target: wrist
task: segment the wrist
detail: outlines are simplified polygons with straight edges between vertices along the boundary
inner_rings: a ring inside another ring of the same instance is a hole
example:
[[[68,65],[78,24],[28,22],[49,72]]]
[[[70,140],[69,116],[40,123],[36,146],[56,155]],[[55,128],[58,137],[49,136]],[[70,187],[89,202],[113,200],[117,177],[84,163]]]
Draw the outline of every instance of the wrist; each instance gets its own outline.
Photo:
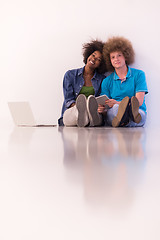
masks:
[[[75,102],[73,103],[69,106],[69,108],[74,106],[75,104]]]

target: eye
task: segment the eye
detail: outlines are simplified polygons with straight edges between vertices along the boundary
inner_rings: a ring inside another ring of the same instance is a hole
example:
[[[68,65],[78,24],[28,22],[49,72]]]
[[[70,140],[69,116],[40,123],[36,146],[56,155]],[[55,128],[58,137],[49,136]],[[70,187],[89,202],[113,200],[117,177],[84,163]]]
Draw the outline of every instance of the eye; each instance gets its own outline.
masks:
[[[100,62],[101,62],[101,59],[99,58],[96,59]]]

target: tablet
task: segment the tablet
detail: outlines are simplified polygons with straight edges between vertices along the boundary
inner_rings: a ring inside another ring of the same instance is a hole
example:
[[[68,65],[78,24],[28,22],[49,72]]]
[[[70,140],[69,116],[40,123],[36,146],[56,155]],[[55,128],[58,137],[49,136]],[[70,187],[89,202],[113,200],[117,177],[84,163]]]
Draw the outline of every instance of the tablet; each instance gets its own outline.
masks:
[[[102,95],[97,97],[96,96],[97,103],[102,105],[106,105],[105,102],[105,101],[109,99],[107,95]]]

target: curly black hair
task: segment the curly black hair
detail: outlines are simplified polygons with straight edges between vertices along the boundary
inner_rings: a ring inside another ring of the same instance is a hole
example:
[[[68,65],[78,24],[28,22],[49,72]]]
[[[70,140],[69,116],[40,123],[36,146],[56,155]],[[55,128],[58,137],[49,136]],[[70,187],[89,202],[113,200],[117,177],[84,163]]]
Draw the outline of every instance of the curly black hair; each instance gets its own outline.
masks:
[[[106,64],[103,57],[103,52],[104,42],[101,41],[96,39],[97,40],[92,40],[91,42],[83,44],[83,49],[82,47],[83,55],[83,61],[86,65],[88,57],[93,53],[93,52],[98,51],[102,54],[102,59],[100,64],[98,68],[97,67],[97,72],[102,73],[102,74],[108,71],[107,70]]]
[[[112,37],[111,39],[110,37],[104,45],[103,52],[103,56],[105,60],[107,68],[110,71],[114,71],[114,68],[111,63],[110,57],[110,53],[119,51],[122,52],[123,55],[125,59],[127,65],[132,64],[134,61],[134,57],[135,55],[131,42],[127,39],[123,37]]]

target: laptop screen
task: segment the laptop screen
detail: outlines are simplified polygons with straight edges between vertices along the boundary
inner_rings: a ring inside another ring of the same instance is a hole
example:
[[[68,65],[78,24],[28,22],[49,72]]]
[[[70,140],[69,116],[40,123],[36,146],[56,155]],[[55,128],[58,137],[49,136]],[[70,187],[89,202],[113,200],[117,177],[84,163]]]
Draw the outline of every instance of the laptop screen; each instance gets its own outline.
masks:
[[[31,108],[29,102],[8,102],[8,104],[14,123],[18,126],[34,126],[36,124],[35,121]]]

